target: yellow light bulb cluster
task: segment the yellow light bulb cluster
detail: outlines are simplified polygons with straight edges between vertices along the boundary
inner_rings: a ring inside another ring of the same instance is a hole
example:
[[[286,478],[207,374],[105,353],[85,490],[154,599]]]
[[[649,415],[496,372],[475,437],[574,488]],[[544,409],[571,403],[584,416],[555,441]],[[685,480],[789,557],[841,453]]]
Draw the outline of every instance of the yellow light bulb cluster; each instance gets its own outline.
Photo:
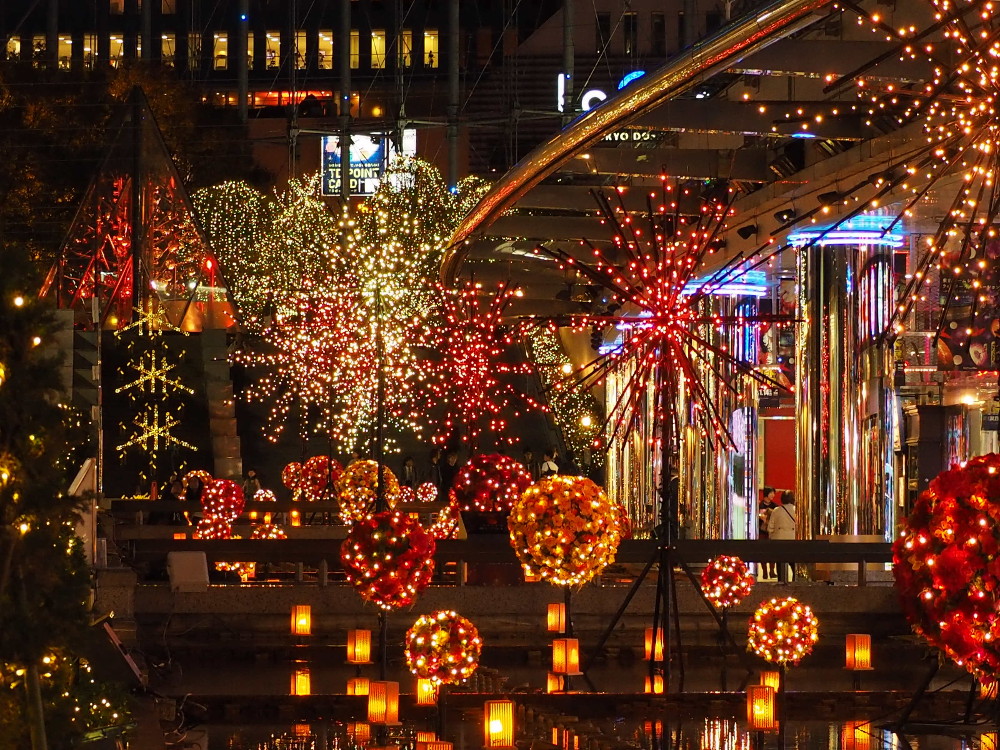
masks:
[[[441,610],[431,614],[420,616],[406,634],[405,643],[405,657],[411,672],[419,678],[429,679],[438,684],[456,684],[467,680],[477,669],[482,647],[482,642],[478,630],[472,622],[452,610]]]
[[[374,510],[377,500],[378,462],[370,460],[356,461],[345,468],[336,483],[340,506],[340,517],[345,524],[350,525],[365,518]],[[396,476],[388,466],[382,465],[383,491],[387,506],[391,508],[395,506],[400,492],[400,487]]]
[[[752,651],[769,662],[781,664],[797,664],[801,659],[810,654],[818,639],[819,622],[809,606],[792,597],[774,598],[760,605],[750,620],[748,634],[748,650]]]
[[[614,560],[621,537],[617,511],[601,488],[588,478],[556,475],[542,479],[527,489],[514,504],[508,519],[511,543],[527,574],[540,576],[553,584],[565,586],[578,585],[588,582]]]

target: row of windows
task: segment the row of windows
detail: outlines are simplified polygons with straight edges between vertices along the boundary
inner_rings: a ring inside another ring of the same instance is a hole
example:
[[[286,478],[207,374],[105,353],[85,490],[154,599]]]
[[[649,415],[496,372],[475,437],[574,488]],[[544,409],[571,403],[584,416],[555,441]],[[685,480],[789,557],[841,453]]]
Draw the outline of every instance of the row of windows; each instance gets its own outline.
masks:
[[[392,46],[396,48],[397,64],[402,67],[412,67],[414,60],[413,31],[406,29],[399,35],[398,44],[393,44],[383,29],[371,30],[370,67],[374,69],[384,69]],[[317,68],[333,70],[334,65],[334,31],[321,29],[318,35]],[[213,34],[212,67],[217,70],[229,69],[230,50],[229,35],[226,31]],[[437,68],[439,64],[439,36],[437,30],[428,29],[423,31],[422,63],[424,67]],[[264,62],[261,67],[276,68],[281,64],[282,56],[279,31],[267,31],[263,46]],[[188,69],[200,69],[202,56],[202,34],[188,33]],[[79,56],[87,68],[93,68],[97,56],[98,44],[97,34],[83,34],[83,54]],[[69,68],[73,57],[73,39],[67,35],[59,35],[57,59],[61,68]],[[294,56],[296,68],[306,69],[307,31],[296,31],[294,42]],[[176,37],[174,33],[161,34],[161,60],[166,65],[175,65]],[[124,36],[112,34],[109,38],[109,63],[117,67],[125,57]],[[353,29],[350,33],[349,52],[350,67],[356,69],[361,67],[361,40],[359,31]],[[46,50],[46,36],[37,35],[32,38],[31,59],[38,61],[44,59]],[[20,38],[14,37],[7,41],[7,59],[26,59]],[[249,32],[246,53],[249,68],[254,68],[258,51],[254,32]],[[136,38],[136,56],[141,55],[142,39]]]
[[[613,24],[611,13],[599,11],[596,15],[595,38],[595,49],[598,54],[616,52],[613,41],[619,28],[621,32],[622,42],[621,53],[630,56],[639,55],[639,15],[635,12],[627,12],[615,15]],[[665,56],[667,51],[667,15],[663,12],[650,12],[650,53],[654,56]],[[723,22],[722,14],[711,11],[705,14],[706,33],[710,33],[721,27]],[[686,21],[684,11],[678,11],[677,16],[677,36],[679,44],[686,36]]]

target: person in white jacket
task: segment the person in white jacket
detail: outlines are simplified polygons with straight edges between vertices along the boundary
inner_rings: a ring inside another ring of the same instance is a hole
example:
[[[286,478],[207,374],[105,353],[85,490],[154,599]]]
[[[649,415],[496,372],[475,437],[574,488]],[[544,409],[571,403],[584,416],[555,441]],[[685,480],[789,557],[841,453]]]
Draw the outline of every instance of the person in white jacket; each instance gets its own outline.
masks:
[[[771,511],[767,527],[769,538],[773,540],[794,540],[796,536],[795,502],[793,492],[785,491],[781,497],[780,503]],[[784,563],[778,563],[778,580],[783,583],[788,582],[794,578],[794,567]]]

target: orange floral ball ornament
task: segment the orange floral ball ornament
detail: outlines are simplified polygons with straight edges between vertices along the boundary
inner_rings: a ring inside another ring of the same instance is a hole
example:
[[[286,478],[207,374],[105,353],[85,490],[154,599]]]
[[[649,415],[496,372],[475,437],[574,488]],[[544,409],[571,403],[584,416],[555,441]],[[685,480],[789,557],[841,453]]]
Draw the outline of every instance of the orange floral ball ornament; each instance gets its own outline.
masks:
[[[377,478],[378,462],[371,460],[359,460],[344,469],[336,483],[340,504],[340,517],[345,524],[350,525],[363,519],[374,510],[377,496]],[[388,466],[383,465],[382,470],[384,496],[390,508],[394,507],[399,496],[400,488],[396,477]]]
[[[458,537],[459,527],[460,512],[458,504],[452,501],[439,511],[428,530],[435,539],[453,539]]]
[[[755,580],[750,573],[746,564],[740,558],[733,556],[721,555],[710,560],[701,573],[700,582],[705,597],[717,608],[724,609],[737,605],[751,593]]]
[[[752,651],[770,663],[796,665],[804,657],[810,654],[818,639],[818,621],[809,606],[791,597],[774,598],[760,605],[749,622],[748,641],[747,651]]]
[[[287,488],[291,490],[295,493],[299,490],[303,482],[303,465],[298,462],[290,462],[283,468],[281,476],[282,484]]]
[[[287,539],[287,535],[281,526],[274,524],[260,524],[253,527],[250,537],[252,539],[262,539],[266,540],[275,539]]]
[[[232,527],[230,523],[223,518],[219,518],[212,516],[205,516],[198,522],[192,535],[194,539],[217,540],[232,539]]]
[[[461,683],[473,675],[478,666],[482,645],[482,641],[476,627],[472,622],[453,611],[443,610],[419,617],[405,636],[405,657],[411,672],[419,678],[429,679],[437,685]]]
[[[411,605],[419,592],[429,584],[434,568],[435,540],[418,522],[402,512],[390,511],[372,514],[354,523],[341,546],[341,559],[346,577],[362,598],[388,610]]]
[[[893,547],[893,570],[902,608],[914,631],[960,666],[979,677],[991,677],[1000,671],[1000,454],[990,454],[970,459],[963,467],[954,466],[938,475],[919,496]]]
[[[589,581],[615,559],[621,535],[617,511],[600,487],[585,477],[555,475],[540,480],[526,490],[512,508],[508,521],[511,543],[527,574],[538,576],[554,584],[564,586],[580,585]]]

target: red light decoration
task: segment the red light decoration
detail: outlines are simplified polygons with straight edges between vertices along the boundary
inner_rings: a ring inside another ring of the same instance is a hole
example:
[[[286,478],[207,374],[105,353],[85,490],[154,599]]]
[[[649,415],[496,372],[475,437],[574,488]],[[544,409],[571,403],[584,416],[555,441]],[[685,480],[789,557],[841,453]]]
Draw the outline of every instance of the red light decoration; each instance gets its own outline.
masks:
[[[299,489],[303,479],[303,465],[298,462],[289,462],[283,469],[281,475],[282,484],[296,495]]]
[[[432,437],[433,442],[443,445],[455,436],[475,449],[483,433],[492,434],[494,442],[512,445],[515,439],[506,435],[510,418],[519,416],[527,410],[544,410],[543,406],[513,386],[511,382],[515,377],[531,373],[531,363],[511,364],[504,356],[515,343],[515,335],[504,319],[505,310],[514,298],[521,296],[521,291],[506,282],[490,293],[483,290],[481,284],[469,284],[459,289],[437,288],[437,301],[442,323],[429,329],[427,345],[438,352],[439,358],[422,362],[423,386],[428,402],[446,410]]]
[[[412,487],[406,486],[401,486],[397,498],[398,503],[406,505],[405,504],[413,503],[417,501],[417,493]]]
[[[201,496],[201,503],[205,516],[222,520],[229,524],[234,523],[243,511],[244,505],[244,497],[242,487],[234,481],[223,479],[217,479],[206,485]]]
[[[416,492],[416,501],[422,503],[427,503],[434,502],[438,496],[438,489],[434,483],[430,482],[426,482],[418,485]]]
[[[370,460],[363,460],[355,462],[344,469],[336,484],[340,503],[340,515],[344,523],[349,525],[366,517],[375,508],[377,496],[378,462]],[[382,465],[383,494],[390,508],[396,504],[400,488],[396,477],[388,466]]]
[[[810,653],[818,640],[818,621],[808,606],[791,597],[774,598],[760,605],[750,621],[748,635],[748,648],[769,662],[781,664],[796,664]]]
[[[726,379],[717,374],[727,370],[769,387],[786,388],[725,347],[713,344],[704,329],[739,330],[778,316],[721,315],[705,304],[707,297],[764,262],[778,250],[767,244],[746,253],[741,262],[710,269],[709,260],[721,245],[736,194],[732,188],[724,199],[696,199],[691,190],[662,178],[660,191],[649,195],[650,211],[642,222],[629,214],[619,193],[596,194],[601,222],[612,231],[614,247],[610,251],[582,239],[580,252],[541,245],[534,250],[557,261],[561,270],[575,274],[583,284],[596,286],[609,301],[604,313],[572,313],[560,316],[558,325],[600,332],[610,327],[621,331],[623,342],[566,375],[566,380],[587,388],[617,373],[626,385],[607,414],[607,439],[616,440],[638,419],[642,418],[651,388],[660,395],[653,418],[675,442],[681,426],[675,407],[682,394],[686,394],[694,420],[708,440],[732,445],[726,415],[718,413],[718,394],[704,381],[708,377],[738,398],[743,394],[739,378]]]
[[[361,597],[387,610],[411,605],[419,592],[429,584],[434,568],[433,556],[436,548],[434,538],[423,529],[419,522],[398,511],[388,511],[374,514],[354,523],[341,546],[341,559],[347,579],[355,588]]]
[[[1000,454],[991,454],[970,459],[964,467],[954,467],[938,475],[918,498],[893,547],[893,571],[903,610],[914,631],[957,664],[977,676],[991,679],[1000,669],[1000,647],[997,636],[1000,631],[1000,498]]]
[[[309,458],[302,467],[301,474],[301,481],[307,495],[307,499],[319,499],[328,486],[335,485],[343,470],[341,464],[335,459],[322,455]]]
[[[526,573],[539,576],[557,585],[567,586],[585,584],[614,560],[620,540],[618,516],[603,490],[590,480],[582,477],[556,475],[542,479],[527,489],[513,507],[508,521],[511,543]]]
[[[532,483],[531,477],[523,465],[512,458],[499,454],[482,454],[473,457],[460,471],[454,481],[448,496],[463,510],[468,511],[473,509],[484,512],[508,512],[513,504]]]
[[[482,646],[478,630],[472,622],[453,611],[443,610],[419,617],[405,636],[405,656],[411,672],[418,677],[432,680],[436,684],[457,684],[468,679],[477,669]]]
[[[750,573],[746,564],[736,556],[720,555],[710,560],[701,573],[700,582],[702,590],[708,600],[717,608],[724,609],[737,605],[749,595],[756,581]]]
[[[192,538],[209,540],[228,539],[232,538],[232,529],[231,524],[224,519],[211,516],[204,516],[198,523],[192,535]]]
[[[449,502],[444,508],[439,511],[433,522],[428,530],[435,539],[453,539],[458,537],[459,529],[460,512],[459,507],[456,502]]]
[[[278,525],[265,523],[255,526],[252,531],[250,538],[267,540],[272,539],[286,539],[288,534]]]

